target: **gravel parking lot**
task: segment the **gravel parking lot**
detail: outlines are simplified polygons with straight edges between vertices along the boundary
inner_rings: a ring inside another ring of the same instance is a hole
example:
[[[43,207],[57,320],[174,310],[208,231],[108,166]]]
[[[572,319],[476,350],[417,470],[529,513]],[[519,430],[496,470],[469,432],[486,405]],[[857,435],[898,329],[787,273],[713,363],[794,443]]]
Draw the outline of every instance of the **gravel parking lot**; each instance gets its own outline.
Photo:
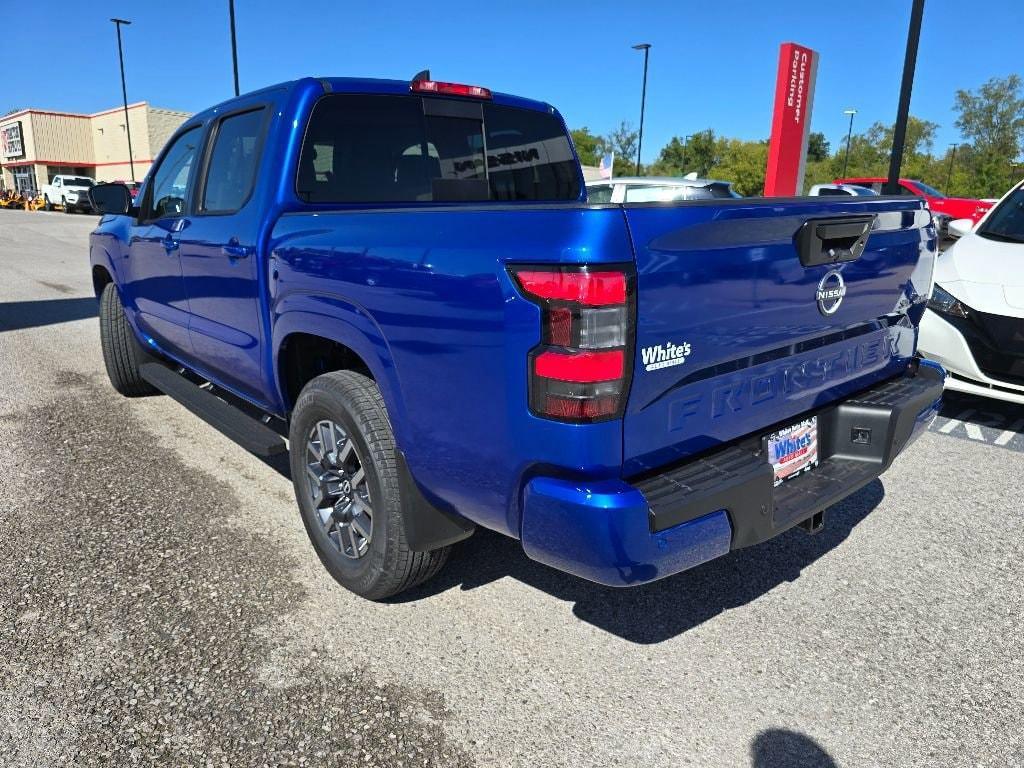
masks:
[[[11,766],[164,764],[168,765],[697,766],[1024,766],[1024,409],[953,396],[932,429],[886,475],[826,514],[826,530],[815,538],[798,531],[649,586],[622,592],[601,588],[531,562],[514,542],[483,531],[461,546],[440,578],[388,604],[369,604],[340,589],[323,571],[305,537],[287,476],[236,446],[165,397],[121,400],[105,382],[86,247],[93,217],[0,210],[0,462],[0,763]]]

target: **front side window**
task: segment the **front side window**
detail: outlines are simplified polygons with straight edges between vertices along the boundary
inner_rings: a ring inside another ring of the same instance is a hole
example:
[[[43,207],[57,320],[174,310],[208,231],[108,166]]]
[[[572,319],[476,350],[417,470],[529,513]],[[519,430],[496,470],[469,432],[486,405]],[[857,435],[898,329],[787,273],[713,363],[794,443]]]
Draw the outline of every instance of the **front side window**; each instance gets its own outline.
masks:
[[[251,193],[257,172],[259,143],[264,115],[263,108],[225,118],[219,125],[211,154],[202,196],[202,210],[216,212],[233,212],[241,208]]]
[[[560,121],[552,114],[473,101],[414,96],[334,94],[321,99],[312,112],[303,145],[296,182],[296,194],[309,203],[360,203],[533,200],[574,200],[580,197],[578,170],[569,140]]]
[[[1019,243],[1024,242],[1024,186],[1019,186],[1000,203],[989,215],[984,224],[977,232],[980,236],[999,241]]]
[[[191,169],[194,163],[201,134],[198,125],[179,135],[168,150],[153,175],[153,182],[150,189],[148,210],[145,218],[154,219],[182,215],[185,211]]]

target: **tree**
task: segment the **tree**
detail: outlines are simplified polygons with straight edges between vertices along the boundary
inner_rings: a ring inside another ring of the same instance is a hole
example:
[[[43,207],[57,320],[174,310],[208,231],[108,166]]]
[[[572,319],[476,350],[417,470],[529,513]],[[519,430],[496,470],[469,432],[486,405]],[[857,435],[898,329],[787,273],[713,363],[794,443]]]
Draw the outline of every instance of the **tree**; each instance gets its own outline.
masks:
[[[725,140],[718,138],[712,129],[706,129],[681,139],[675,136],[662,149],[657,160],[649,170],[656,175],[681,176],[692,172],[703,178],[708,176],[713,168],[720,162]]]
[[[635,175],[636,169],[637,149],[639,134],[627,121],[622,121],[617,129],[603,139],[603,145],[602,153],[615,152],[614,167],[614,175],[619,176]]]
[[[830,145],[824,134],[820,132],[810,132],[807,155],[808,162],[816,162],[828,159],[830,152]]]
[[[957,90],[953,108],[959,113],[955,125],[970,143],[971,151],[963,155],[964,167],[970,169],[971,177],[966,191],[977,196],[999,196],[1011,186],[1014,180],[1013,162],[1019,159],[1024,141],[1024,102],[1021,77],[1014,73],[1005,78],[992,78],[975,91]]]
[[[590,166],[599,166],[604,140],[599,136],[592,134],[585,125],[584,127],[572,130],[570,133],[578,155],[582,164]]]

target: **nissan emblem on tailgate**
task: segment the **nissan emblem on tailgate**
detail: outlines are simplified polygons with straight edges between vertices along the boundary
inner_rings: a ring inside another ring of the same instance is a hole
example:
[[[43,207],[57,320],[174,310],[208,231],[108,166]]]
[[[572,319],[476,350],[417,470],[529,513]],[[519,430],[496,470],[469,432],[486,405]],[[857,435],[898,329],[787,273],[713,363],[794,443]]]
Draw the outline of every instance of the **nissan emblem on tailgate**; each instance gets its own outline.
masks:
[[[825,274],[819,283],[816,294],[817,304],[820,312],[827,316],[837,311],[846,293],[846,288],[843,278],[838,270],[832,270]]]

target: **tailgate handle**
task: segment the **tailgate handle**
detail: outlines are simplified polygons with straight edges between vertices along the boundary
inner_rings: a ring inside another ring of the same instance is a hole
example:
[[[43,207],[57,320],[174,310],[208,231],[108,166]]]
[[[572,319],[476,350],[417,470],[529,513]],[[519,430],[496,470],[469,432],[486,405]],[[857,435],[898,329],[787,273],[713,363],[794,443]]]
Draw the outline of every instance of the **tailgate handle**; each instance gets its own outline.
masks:
[[[875,215],[853,215],[840,217],[810,219],[804,222],[796,235],[795,239],[802,265],[806,267],[853,261],[859,258],[864,250],[875,219]]]

